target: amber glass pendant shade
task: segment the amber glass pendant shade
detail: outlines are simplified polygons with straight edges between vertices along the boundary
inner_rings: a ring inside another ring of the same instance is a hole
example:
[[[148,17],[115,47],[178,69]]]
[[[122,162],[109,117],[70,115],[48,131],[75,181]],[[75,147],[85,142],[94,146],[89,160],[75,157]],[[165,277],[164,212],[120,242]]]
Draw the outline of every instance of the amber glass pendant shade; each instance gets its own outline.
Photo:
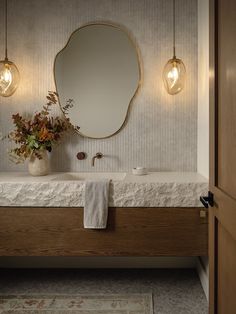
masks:
[[[20,75],[18,70],[15,64],[7,59],[0,61],[0,95],[4,97],[8,97],[12,95],[16,90],[19,84],[20,79]]]
[[[174,95],[179,93],[184,87],[185,83],[186,71],[184,63],[179,59],[175,57],[171,58],[173,59],[168,60],[168,61],[165,66],[163,72],[163,79],[165,87],[167,91],[170,95]]]
[[[0,61],[0,96],[7,97],[11,96],[16,90],[19,84],[20,79],[20,75],[18,69],[15,64],[8,59],[8,6],[8,0],[5,0],[5,59]]]
[[[177,58],[176,55],[176,48],[175,44],[176,32],[175,27],[176,29],[175,20],[175,0],[173,0],[173,58],[169,60],[168,61],[164,67],[163,72],[163,79],[166,90],[170,95],[174,95],[179,93],[183,89],[185,84],[186,70],[185,66],[181,59]]]

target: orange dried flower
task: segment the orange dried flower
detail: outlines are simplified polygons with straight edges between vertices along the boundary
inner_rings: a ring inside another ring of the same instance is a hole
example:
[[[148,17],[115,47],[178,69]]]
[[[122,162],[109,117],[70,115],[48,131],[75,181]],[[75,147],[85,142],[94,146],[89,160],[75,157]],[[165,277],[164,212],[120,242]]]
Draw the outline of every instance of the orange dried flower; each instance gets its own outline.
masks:
[[[24,119],[19,113],[12,115],[13,122],[15,126],[15,130],[9,133],[8,138],[14,141],[19,146],[15,148],[10,151],[11,158],[13,155],[21,161],[26,159],[33,153],[37,156],[39,156],[38,151],[46,149],[47,151],[51,152],[53,145],[59,142],[63,134],[67,131],[74,128],[70,123],[69,119],[66,117],[61,118],[57,117],[54,118],[50,116],[51,106],[58,104],[58,96],[56,92],[49,91],[47,98],[47,103],[43,107],[41,111],[36,113],[31,119]],[[65,115],[73,105],[73,100],[69,99],[65,107],[63,107]]]

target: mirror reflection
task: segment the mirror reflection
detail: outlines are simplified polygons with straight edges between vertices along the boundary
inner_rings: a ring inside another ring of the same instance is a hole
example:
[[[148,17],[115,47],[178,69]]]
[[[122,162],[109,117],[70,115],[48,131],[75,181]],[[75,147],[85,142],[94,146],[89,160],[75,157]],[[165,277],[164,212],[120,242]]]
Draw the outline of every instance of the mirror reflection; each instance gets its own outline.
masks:
[[[91,24],[78,29],[71,36],[66,46],[56,55],[54,66],[54,73],[56,86],[59,98],[61,104],[65,104],[68,99],[73,99],[74,105],[70,110],[68,115],[73,125],[80,127],[79,133],[85,136],[93,138],[104,138],[113,135],[121,128],[125,121],[130,103],[138,88],[140,79],[140,70],[137,49],[127,33],[120,28],[112,25],[104,24]]]

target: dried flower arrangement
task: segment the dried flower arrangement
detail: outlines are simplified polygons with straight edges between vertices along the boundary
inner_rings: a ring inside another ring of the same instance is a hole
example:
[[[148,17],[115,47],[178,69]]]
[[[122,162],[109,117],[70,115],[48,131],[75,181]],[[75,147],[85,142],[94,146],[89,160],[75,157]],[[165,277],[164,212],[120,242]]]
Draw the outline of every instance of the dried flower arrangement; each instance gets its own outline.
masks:
[[[36,113],[31,119],[23,118],[19,113],[12,115],[13,122],[15,126],[15,129],[9,133],[8,138],[16,143],[18,146],[9,152],[10,158],[14,163],[22,163],[33,154],[39,159],[41,159],[41,152],[45,150],[51,153],[53,145],[59,143],[64,133],[70,130],[74,130],[75,127],[71,125],[69,118],[65,116],[68,114],[68,110],[73,107],[73,100],[69,99],[66,104],[62,109],[64,113],[64,117],[53,117],[49,115],[53,105],[58,104],[58,94],[55,92],[49,91],[47,97],[47,102],[41,111]],[[75,128],[79,129],[79,126]]]

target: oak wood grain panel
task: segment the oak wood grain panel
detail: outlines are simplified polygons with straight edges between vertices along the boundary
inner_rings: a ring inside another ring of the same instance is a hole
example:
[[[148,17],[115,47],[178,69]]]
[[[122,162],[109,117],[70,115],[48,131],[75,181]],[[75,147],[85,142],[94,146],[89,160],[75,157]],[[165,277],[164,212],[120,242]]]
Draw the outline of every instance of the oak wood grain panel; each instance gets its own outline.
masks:
[[[236,95],[235,81],[236,73],[236,60],[235,56],[236,52],[235,36],[236,30],[236,20],[235,22],[236,9],[235,0],[227,0],[227,6],[224,0],[218,0],[218,46],[217,44],[218,51],[218,83],[218,99],[217,103],[218,115],[218,146],[217,144],[218,152],[218,186],[227,194],[236,200],[236,182],[235,178],[236,170],[236,146],[235,142],[236,134],[235,120],[236,114],[236,105],[235,107]]]
[[[231,314],[236,312],[236,300],[235,296],[236,286],[236,241],[226,229],[219,223],[218,234],[218,290],[217,288],[218,294],[218,314]]]
[[[109,208],[108,228],[104,230],[91,230],[83,228],[83,208],[14,208],[10,207],[6,208],[0,207],[0,256],[192,256],[207,255],[207,218],[200,218],[200,208]]]
[[[235,58],[236,44],[235,40],[236,22],[235,18],[236,10],[236,2],[233,0],[211,0],[210,5],[210,110],[210,189],[214,194],[214,207],[210,209],[209,213],[210,217],[209,229],[210,283],[209,314],[230,314],[235,312],[236,302],[235,303],[236,275],[236,232],[235,228],[236,222],[236,183],[235,179],[236,169],[235,163],[236,153],[235,139],[236,131],[236,112],[235,108],[236,94],[235,85],[236,65]]]
[[[218,114],[217,105],[218,94],[217,89],[217,79],[218,70],[216,64],[218,58],[216,46],[217,42],[217,5],[215,0],[209,0],[209,49],[210,47],[209,56],[209,67],[210,65],[209,74],[210,72],[209,81],[209,103],[210,107],[209,110],[209,121],[210,129],[209,127],[210,136],[209,140],[210,148],[209,152],[210,168],[209,166],[210,171],[209,178],[210,189],[213,193],[213,189],[216,185],[218,177],[217,168],[218,159],[217,144],[218,133],[217,118],[217,112]],[[217,295],[216,291],[217,281],[217,253],[217,222],[216,216],[217,214],[217,209],[218,208],[214,207],[209,210],[209,281],[209,314],[213,314],[216,312],[217,304]]]

